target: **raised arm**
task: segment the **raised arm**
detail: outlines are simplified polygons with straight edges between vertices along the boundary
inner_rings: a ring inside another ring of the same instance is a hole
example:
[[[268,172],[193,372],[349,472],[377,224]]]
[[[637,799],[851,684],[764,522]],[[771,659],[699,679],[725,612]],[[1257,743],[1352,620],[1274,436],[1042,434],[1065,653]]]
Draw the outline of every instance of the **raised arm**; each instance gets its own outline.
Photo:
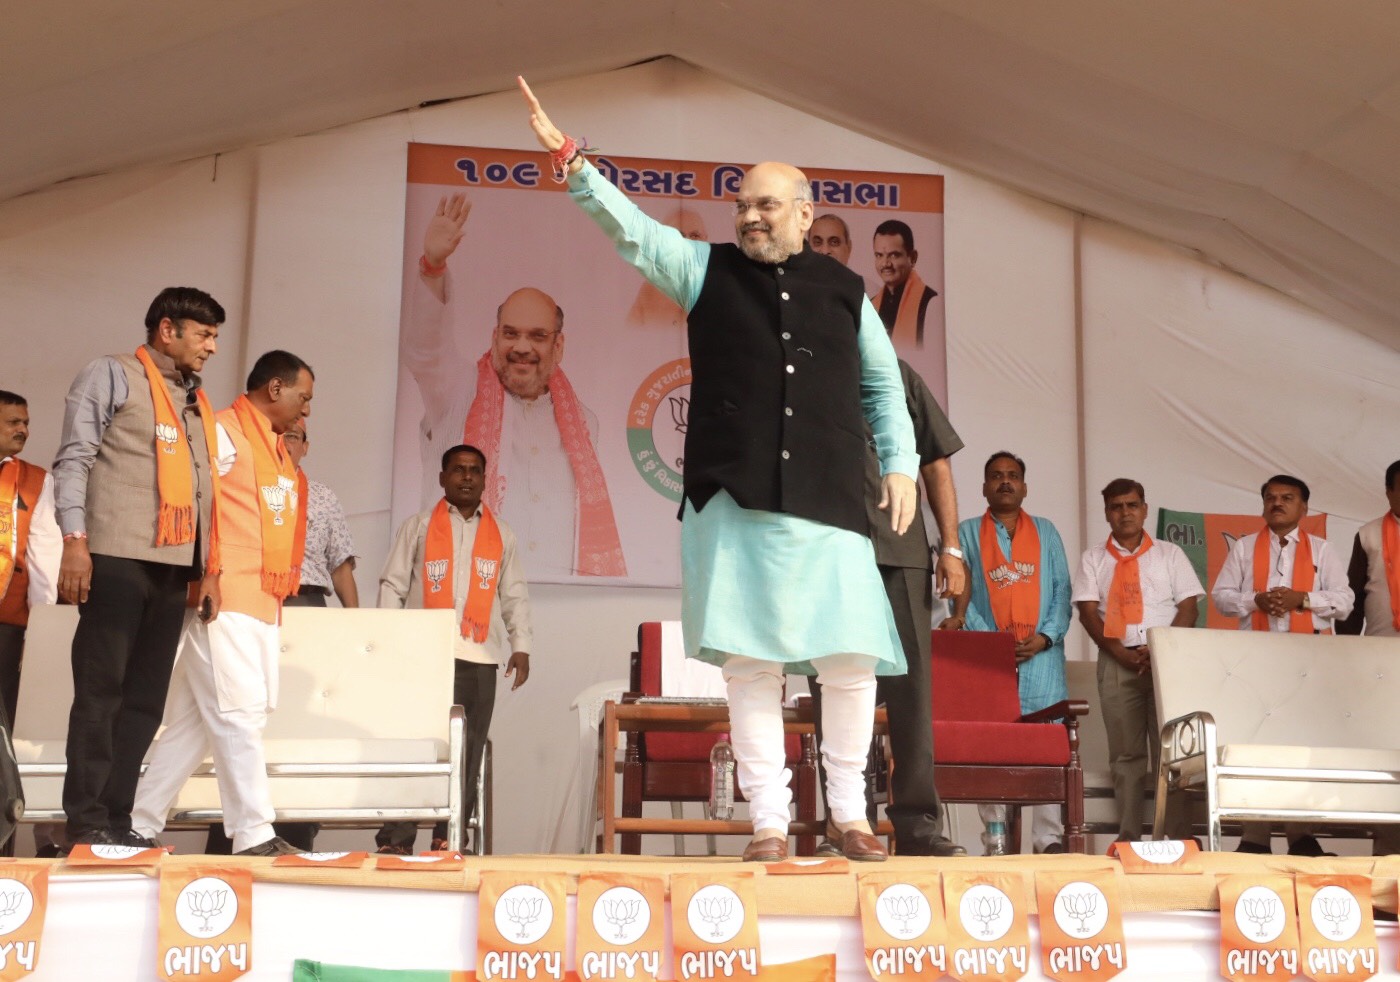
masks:
[[[708,261],[710,244],[685,238],[679,230],[656,221],[643,212],[586,160],[580,152],[560,167],[566,175],[570,196],[610,239],[620,256],[687,313],[698,299]],[[522,77],[518,83],[530,113],[530,125],[541,147],[553,156],[567,145],[568,139],[550,120]]]
[[[443,418],[464,378],[474,380],[459,349],[455,332],[447,317],[448,301],[455,287],[453,275],[447,268],[447,261],[461,240],[471,204],[463,193],[442,196],[428,224],[416,273],[408,286],[400,339],[400,358],[417,384],[429,425]]]

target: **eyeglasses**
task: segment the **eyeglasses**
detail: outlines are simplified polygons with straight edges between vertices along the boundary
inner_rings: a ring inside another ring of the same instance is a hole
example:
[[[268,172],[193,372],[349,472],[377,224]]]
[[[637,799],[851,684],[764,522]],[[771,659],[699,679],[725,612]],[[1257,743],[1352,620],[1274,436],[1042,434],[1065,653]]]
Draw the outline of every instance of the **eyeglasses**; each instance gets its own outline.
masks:
[[[542,345],[548,342],[558,332],[544,329],[534,329],[523,332],[515,328],[506,326],[498,329],[501,338],[512,345],[523,337],[532,344]]]
[[[764,197],[750,201],[743,199],[736,199],[734,203],[734,211],[736,215],[743,215],[751,209],[755,209],[764,215],[770,215],[776,213],[785,202],[804,200],[796,198],[782,198]]]

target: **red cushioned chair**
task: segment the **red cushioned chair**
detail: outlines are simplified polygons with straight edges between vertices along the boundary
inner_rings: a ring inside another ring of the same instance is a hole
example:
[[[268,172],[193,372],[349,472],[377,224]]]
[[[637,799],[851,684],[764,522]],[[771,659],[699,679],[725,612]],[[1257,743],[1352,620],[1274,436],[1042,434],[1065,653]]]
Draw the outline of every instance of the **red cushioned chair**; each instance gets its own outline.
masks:
[[[932,688],[935,783],[944,802],[1004,803],[1016,806],[1050,803],[1062,804],[1067,852],[1084,853],[1087,845],[1084,824],[1083,775],[1078,749],[1078,717],[1088,714],[1088,703],[1070,699],[1025,716],[1020,713],[1014,646],[1010,633],[933,630],[932,635]],[[1011,808],[1011,840],[1013,851],[1020,851],[1020,807]]]
[[[673,732],[628,733],[622,769],[622,816],[641,818],[644,801],[708,802],[710,789],[709,755],[718,737],[703,733]],[[786,764],[793,774],[791,784],[798,821],[816,821],[818,784],[815,739],[811,734],[789,734],[786,739]],[[630,680],[632,698],[661,696],[661,622],[642,622],[638,629],[638,650],[632,653]],[[640,854],[641,833],[623,833],[619,838],[622,854]],[[813,836],[797,836],[797,855],[813,855],[816,842]],[[735,787],[736,800],[742,800],[742,793]]]

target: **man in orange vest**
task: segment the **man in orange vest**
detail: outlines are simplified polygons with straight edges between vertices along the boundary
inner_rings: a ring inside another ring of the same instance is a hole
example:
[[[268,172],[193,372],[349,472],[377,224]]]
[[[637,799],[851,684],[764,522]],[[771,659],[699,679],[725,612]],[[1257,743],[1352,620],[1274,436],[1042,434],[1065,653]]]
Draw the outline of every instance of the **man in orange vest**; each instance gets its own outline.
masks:
[[[133,832],[150,840],[164,828],[170,808],[189,776],[212,750],[225,828],[237,855],[273,856],[300,851],[275,834],[262,734],[278,693],[279,627],[283,600],[296,591],[304,545],[306,488],[281,436],[309,413],[315,375],[305,361],[285,351],[270,351],[259,358],[247,379],[247,392],[217,416],[218,546],[222,564],[222,606],[216,620],[200,609],[187,615],[164,717],[165,729],[154,744],[149,767],[138,785],[132,816]]]
[[[29,437],[29,417],[26,399],[12,392],[0,390],[0,698],[3,702],[6,727],[12,727],[15,716],[25,631],[31,606],[56,602],[57,576],[63,541],[55,517],[52,478],[45,469],[18,459]]]

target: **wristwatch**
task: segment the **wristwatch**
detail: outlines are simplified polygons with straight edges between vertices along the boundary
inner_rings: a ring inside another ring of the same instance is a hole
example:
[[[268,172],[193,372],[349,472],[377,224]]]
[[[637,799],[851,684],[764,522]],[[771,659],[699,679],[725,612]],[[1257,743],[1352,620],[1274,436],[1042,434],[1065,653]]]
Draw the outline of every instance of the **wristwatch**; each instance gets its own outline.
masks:
[[[1311,610],[1310,594],[1304,591],[1302,594],[1301,610]]]
[[[962,550],[953,546],[945,546],[940,551],[942,555],[948,555],[958,559],[965,559],[964,554]]]

